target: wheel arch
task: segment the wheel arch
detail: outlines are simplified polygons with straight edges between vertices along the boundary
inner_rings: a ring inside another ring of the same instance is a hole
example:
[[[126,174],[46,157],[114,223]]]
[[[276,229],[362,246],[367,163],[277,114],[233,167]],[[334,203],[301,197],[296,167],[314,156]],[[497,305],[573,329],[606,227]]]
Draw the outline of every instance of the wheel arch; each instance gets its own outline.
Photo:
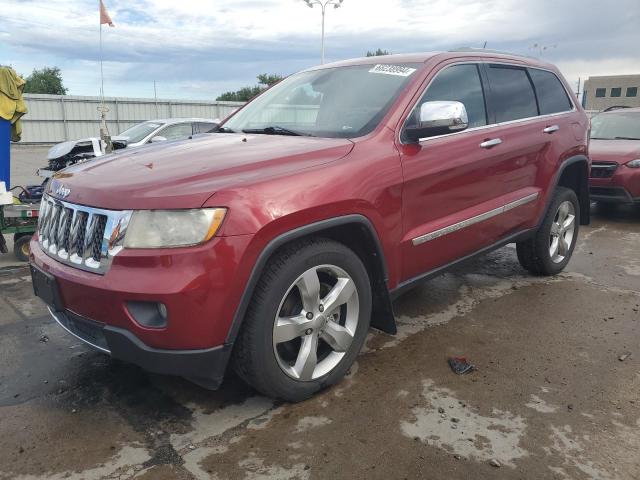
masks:
[[[307,237],[324,237],[340,242],[353,250],[363,262],[368,272],[372,290],[372,311],[371,326],[387,333],[396,334],[396,326],[388,286],[388,273],[383,250],[378,236],[374,227],[367,217],[359,214],[350,214],[316,222],[290,230],[272,239],[260,253],[253,267],[240,301],[233,318],[231,327],[227,335],[226,344],[234,343],[242,325],[248,307],[259,279],[269,259],[284,246]]]
[[[589,160],[586,156],[578,155],[569,158],[562,163],[556,175],[554,189],[559,186],[565,187],[574,190],[578,199],[580,206],[580,225],[589,225],[590,221],[589,173]]]

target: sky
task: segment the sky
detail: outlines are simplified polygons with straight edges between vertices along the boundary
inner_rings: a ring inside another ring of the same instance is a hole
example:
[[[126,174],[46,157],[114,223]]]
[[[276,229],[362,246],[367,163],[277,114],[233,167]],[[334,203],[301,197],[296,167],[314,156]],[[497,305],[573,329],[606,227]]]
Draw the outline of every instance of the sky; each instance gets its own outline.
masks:
[[[158,99],[212,99],[224,92],[255,84],[257,75],[263,73],[289,74],[320,63],[320,8],[310,8],[300,0],[103,0],[116,26],[103,26],[103,48],[105,96],[153,98],[156,80]],[[380,48],[396,53],[444,50],[468,46],[489,48],[540,57],[556,64],[576,89],[579,77],[614,74],[640,74],[640,0],[344,0],[340,8],[328,8],[326,15],[326,62],[362,56],[369,50]],[[23,76],[42,66],[56,66],[61,69],[65,85],[71,95],[98,95],[100,89],[98,0],[0,0],[0,64],[13,66]],[[543,51],[531,47],[535,44],[550,47]]]

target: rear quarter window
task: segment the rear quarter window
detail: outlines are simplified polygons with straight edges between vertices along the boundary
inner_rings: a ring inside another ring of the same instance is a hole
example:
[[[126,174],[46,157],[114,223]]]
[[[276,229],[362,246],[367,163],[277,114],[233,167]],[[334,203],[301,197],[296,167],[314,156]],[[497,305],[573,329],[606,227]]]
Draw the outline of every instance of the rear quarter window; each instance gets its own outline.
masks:
[[[487,69],[487,73],[491,90],[490,103],[497,123],[538,116],[538,110],[535,96],[532,84],[525,68],[500,65],[490,65]]]
[[[547,71],[535,69],[529,69],[529,73],[535,88],[541,115],[563,112],[572,110],[573,106],[562,83],[554,73]]]

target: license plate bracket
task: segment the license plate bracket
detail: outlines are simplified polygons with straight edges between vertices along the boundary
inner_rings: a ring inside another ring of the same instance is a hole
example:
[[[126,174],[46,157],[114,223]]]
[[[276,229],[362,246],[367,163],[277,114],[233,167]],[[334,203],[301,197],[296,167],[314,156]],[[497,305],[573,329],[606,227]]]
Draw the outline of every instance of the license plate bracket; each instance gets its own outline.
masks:
[[[55,311],[64,311],[64,307],[56,279],[48,273],[43,271],[34,265],[30,265],[31,274],[34,294],[40,298]]]

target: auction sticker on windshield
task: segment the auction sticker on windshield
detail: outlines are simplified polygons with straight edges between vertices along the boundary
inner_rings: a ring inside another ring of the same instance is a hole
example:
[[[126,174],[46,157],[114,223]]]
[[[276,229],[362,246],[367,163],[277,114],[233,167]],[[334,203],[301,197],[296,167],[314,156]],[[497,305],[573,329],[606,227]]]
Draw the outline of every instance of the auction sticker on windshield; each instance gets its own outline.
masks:
[[[373,68],[369,70],[369,73],[375,73],[407,77],[417,70],[416,69],[400,65],[381,64],[377,64]]]

